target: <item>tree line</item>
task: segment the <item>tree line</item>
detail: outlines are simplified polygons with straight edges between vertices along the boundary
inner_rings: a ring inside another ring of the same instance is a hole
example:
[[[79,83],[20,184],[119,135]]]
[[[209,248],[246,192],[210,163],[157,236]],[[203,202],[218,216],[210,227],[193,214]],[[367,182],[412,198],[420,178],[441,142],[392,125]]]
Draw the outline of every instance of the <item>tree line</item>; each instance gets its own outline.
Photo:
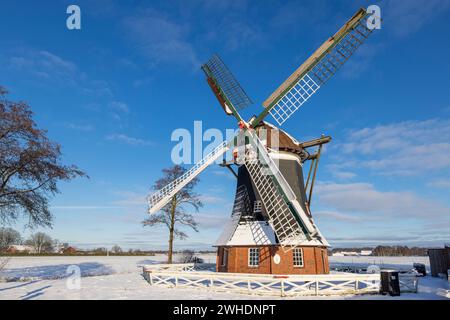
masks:
[[[428,248],[420,247],[396,246],[378,246],[376,247],[362,247],[354,248],[356,247],[350,248],[335,248],[331,250],[331,253],[340,252],[359,252],[362,250],[372,250],[372,256],[427,256]]]
[[[45,233],[41,232],[37,232],[32,234],[29,238],[25,239],[22,236],[17,230],[10,228],[2,227],[0,230],[0,252],[4,253],[10,251],[12,246],[16,246],[20,245],[27,246],[33,249],[28,251],[31,251],[38,254],[54,252],[56,250],[63,250],[69,247],[69,243],[62,242],[56,239],[54,239]]]
[[[428,248],[420,247],[397,246],[377,246],[373,251],[372,255],[377,256],[427,256],[427,254]]]

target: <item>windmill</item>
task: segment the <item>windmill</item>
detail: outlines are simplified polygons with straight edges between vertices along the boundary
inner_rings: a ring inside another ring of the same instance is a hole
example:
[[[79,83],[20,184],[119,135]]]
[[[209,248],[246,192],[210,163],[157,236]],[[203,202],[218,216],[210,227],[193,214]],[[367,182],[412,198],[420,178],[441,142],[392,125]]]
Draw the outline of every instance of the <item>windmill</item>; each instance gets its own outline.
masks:
[[[253,103],[220,58],[216,54],[202,66],[209,85],[226,114],[235,117],[240,129],[234,138],[220,144],[182,176],[148,197],[149,209],[150,214],[156,212],[166,205],[175,194],[211,164],[232,149],[234,158],[228,162],[224,159],[222,165],[230,169],[237,178],[237,189],[231,218],[215,245],[218,249],[217,264],[217,271],[271,273],[328,273],[327,249],[329,245],[313,221],[310,209],[313,188],[321,153],[322,146],[330,141],[331,137],[325,136],[306,142],[300,142],[276,126],[264,120],[270,114],[279,127],[287,120],[327,82],[369,36],[373,30],[368,25],[369,12],[361,8],[339,31],[327,40],[288,78],[263,102],[264,111],[247,121],[240,116],[239,112]],[[303,167],[306,161],[311,161],[307,178],[303,177]],[[317,147],[317,152],[308,151],[313,147]],[[233,170],[232,166],[237,166],[237,173]]]

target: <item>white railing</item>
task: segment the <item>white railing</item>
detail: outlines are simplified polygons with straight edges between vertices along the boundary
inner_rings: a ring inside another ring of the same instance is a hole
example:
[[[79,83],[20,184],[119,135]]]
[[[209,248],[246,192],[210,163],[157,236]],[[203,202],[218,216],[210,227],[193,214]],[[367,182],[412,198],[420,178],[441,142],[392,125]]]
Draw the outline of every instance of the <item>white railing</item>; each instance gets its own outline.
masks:
[[[216,264],[210,263],[177,263],[169,264],[165,263],[163,264],[155,264],[147,265],[143,267],[143,272],[150,271],[171,271],[169,272],[178,271],[182,271],[186,272],[194,271],[207,270],[214,271],[216,267]]]
[[[334,274],[320,275],[271,275],[232,273],[225,273],[201,271],[192,271],[186,272],[181,270],[181,266],[175,267],[179,269],[166,270],[145,266],[143,272],[144,278],[152,285],[160,285],[173,288],[200,288],[213,291],[220,291],[275,296],[297,296],[316,295],[371,294],[375,294],[379,292],[380,286],[380,278],[379,274],[352,274],[338,275]]]

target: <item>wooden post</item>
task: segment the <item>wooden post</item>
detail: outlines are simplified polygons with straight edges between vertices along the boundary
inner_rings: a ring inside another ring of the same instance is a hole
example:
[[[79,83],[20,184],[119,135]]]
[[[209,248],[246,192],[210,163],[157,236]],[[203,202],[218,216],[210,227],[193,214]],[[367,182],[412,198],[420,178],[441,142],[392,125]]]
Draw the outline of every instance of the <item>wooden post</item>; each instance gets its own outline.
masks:
[[[414,279],[415,289],[415,293],[419,292],[418,291],[418,284],[419,280],[416,276]]]
[[[315,295],[318,296],[319,292],[319,282],[316,278],[315,283]]]
[[[310,191],[309,189],[308,203],[309,207],[311,205],[312,197],[313,190],[317,172],[317,170],[320,159],[322,147],[324,145],[320,145],[317,153],[317,157],[314,166],[314,170],[311,182]]]
[[[284,297],[285,295],[284,288],[285,290],[284,285],[284,279],[281,279],[281,296]]]

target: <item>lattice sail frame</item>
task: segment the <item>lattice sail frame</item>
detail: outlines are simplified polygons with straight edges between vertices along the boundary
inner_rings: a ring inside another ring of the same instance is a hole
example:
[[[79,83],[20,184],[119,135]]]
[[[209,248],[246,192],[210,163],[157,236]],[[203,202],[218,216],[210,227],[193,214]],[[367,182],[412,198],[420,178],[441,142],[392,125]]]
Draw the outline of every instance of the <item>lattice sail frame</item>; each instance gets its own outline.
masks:
[[[271,176],[265,173],[264,170],[266,169],[258,159],[254,159],[252,156],[248,155],[245,161],[245,165],[260,196],[265,209],[269,218],[269,223],[272,227],[277,237],[280,244],[283,248],[288,247],[288,248],[299,243],[299,242],[307,239],[305,234],[291,211],[288,204],[279,191]]]
[[[208,68],[210,72],[220,89],[232,105],[237,110],[242,110],[253,103],[249,97],[231,72],[218,55],[214,54],[205,64]]]
[[[368,16],[366,13],[340,40],[328,49],[329,50],[324,56],[312,63],[310,67],[294,82],[288,87],[290,88],[274,99],[272,96],[264,102],[264,106],[270,109],[269,113],[280,126],[296,111],[334,75],[337,71],[350,57],[356,50],[370,35],[374,30],[367,28],[367,22]]]
[[[293,191],[262,143],[254,131],[247,129],[246,134],[249,138],[250,143],[246,145],[244,162],[252,180],[261,199],[263,205],[269,218],[269,222],[277,237],[280,244],[285,252],[298,245],[302,241],[309,240],[313,237],[320,236],[319,231],[312,221],[311,217],[307,216],[303,211],[297,200]]]
[[[150,195],[147,199],[149,207],[149,213],[154,213],[159,210],[167,204],[173,196],[216,160],[230,149],[232,142],[224,141],[220,144],[207,155],[181,176],[170,183],[161,189]]]

